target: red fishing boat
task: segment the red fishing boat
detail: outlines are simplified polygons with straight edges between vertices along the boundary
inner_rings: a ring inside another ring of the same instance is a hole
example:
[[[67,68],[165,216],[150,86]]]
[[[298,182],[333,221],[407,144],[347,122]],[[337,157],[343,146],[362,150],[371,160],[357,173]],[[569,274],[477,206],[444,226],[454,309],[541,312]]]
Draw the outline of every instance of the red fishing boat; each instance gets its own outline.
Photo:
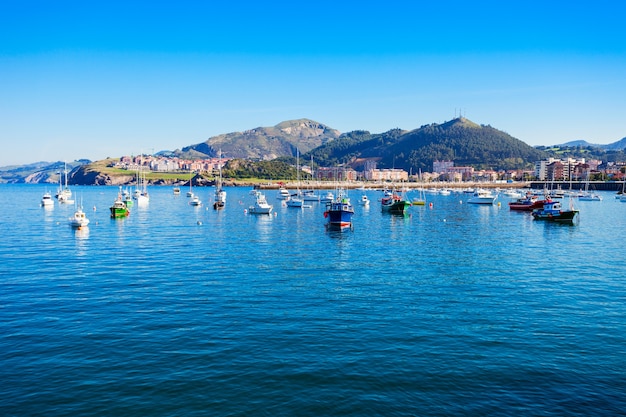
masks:
[[[524,197],[508,203],[510,210],[525,211],[532,211],[535,209],[539,209],[543,208],[545,202],[549,202],[552,201],[548,198],[541,200],[535,195],[529,193]]]

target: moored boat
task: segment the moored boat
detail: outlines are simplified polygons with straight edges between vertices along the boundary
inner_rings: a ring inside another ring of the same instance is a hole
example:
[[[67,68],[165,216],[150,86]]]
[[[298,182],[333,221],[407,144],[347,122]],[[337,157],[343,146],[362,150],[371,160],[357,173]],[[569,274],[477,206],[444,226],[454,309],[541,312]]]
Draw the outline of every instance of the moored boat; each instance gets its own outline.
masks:
[[[418,191],[419,191],[419,193],[418,197],[413,198],[412,201],[412,205],[424,206],[426,203],[425,195],[425,191],[423,187],[420,187]]]
[[[224,208],[225,206],[226,192],[222,190],[217,190],[215,194],[215,200],[213,206],[214,210],[220,210]]]
[[[334,195],[331,191],[327,191],[324,195],[320,196],[320,202],[325,203],[329,203],[334,201]]]
[[[201,206],[202,204],[201,200],[200,199],[197,195],[194,194],[191,198],[189,202],[190,205],[195,206]]]
[[[304,208],[303,199],[301,198],[300,183],[300,177],[299,154],[299,150],[297,147],[296,152],[296,169],[297,181],[296,183],[297,189],[295,194],[291,194],[289,198],[286,201],[287,207],[296,208]]]
[[[519,191],[512,189],[508,189],[502,192],[502,193],[505,197],[519,199],[523,198],[523,194]]]
[[[468,203],[473,204],[492,204],[496,201],[497,195],[488,190],[480,189],[476,189],[468,201]]]
[[[219,156],[220,159],[218,163],[219,173],[218,181],[216,183],[215,198],[213,206],[214,210],[222,210],[225,206],[227,192],[223,189],[222,176],[221,151],[220,149]]]
[[[297,194],[295,194],[285,201],[287,202],[286,203],[287,207],[296,208],[303,208],[304,204],[303,205],[303,200],[297,197]]]
[[[54,206],[54,200],[53,200],[50,192],[46,191],[43,195],[42,197],[41,204],[42,206],[47,207]]]
[[[90,221],[86,216],[82,209],[82,207],[78,206],[73,216],[69,218],[69,223],[71,227],[76,228],[80,228],[87,227]]]
[[[248,214],[271,214],[273,207],[272,205],[268,204],[265,195],[259,191],[255,190],[255,203],[248,208]]]
[[[68,165],[64,164],[64,171],[65,185],[63,188],[61,181],[62,177],[60,172],[59,175],[59,189],[56,195],[57,200],[62,204],[74,204],[74,200],[72,198],[72,193],[68,186],[68,173],[67,166]]]
[[[531,211],[535,209],[543,208],[545,201],[551,201],[548,197],[544,200],[540,200],[536,195],[529,193],[524,198],[520,198],[514,201],[509,202],[509,206],[510,210],[525,211]]]
[[[384,197],[381,200],[381,206],[383,211],[388,212],[394,214],[404,214],[407,208],[411,206],[411,203],[395,192],[391,191],[392,192],[386,192]]]
[[[315,192],[316,191],[312,189],[302,190],[301,196],[302,200],[308,202],[319,202],[320,200],[320,195]]]
[[[577,195],[578,199],[581,201],[602,201],[602,197],[598,194],[593,192],[586,191]]]
[[[110,212],[111,218],[122,218],[126,217],[130,214],[130,210],[121,198],[121,196],[120,195],[110,208]]]
[[[134,203],[134,202],[131,195],[129,194],[125,196],[123,200],[124,204],[129,208],[133,207]]]
[[[533,210],[532,215],[535,220],[544,220],[554,222],[569,223],[573,223],[579,212],[578,210],[573,209],[563,210],[560,201],[545,200],[543,208]]]
[[[290,197],[291,196],[289,191],[285,188],[284,187],[280,187],[277,192],[277,199],[282,200],[288,200]]]
[[[351,226],[354,213],[354,209],[347,195],[340,191],[336,199],[326,205],[326,210],[323,217],[328,218],[328,226],[343,227]]]

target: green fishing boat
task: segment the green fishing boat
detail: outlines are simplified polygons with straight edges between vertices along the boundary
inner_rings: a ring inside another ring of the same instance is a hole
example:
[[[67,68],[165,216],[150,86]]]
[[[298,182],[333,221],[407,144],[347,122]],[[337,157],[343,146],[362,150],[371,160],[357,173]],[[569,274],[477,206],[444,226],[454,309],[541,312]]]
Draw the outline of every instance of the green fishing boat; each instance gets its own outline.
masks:
[[[129,215],[130,211],[126,204],[121,199],[117,199],[114,203],[110,208],[111,218],[121,218],[126,217]]]

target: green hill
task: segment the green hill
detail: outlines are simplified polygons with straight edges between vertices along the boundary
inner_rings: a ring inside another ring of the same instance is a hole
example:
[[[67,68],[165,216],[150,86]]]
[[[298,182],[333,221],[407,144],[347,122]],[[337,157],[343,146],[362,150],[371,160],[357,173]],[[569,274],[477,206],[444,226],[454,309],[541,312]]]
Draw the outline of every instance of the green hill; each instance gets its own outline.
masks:
[[[476,168],[505,169],[530,168],[535,161],[547,157],[544,152],[534,148],[506,133],[489,126],[479,125],[464,118],[458,118],[442,124],[430,124],[411,131],[396,129],[380,134],[371,134],[365,131],[356,131],[345,134],[335,141],[326,144],[303,156],[305,158],[312,156],[319,165],[330,165],[340,163],[348,164],[356,168],[369,160],[376,161],[379,168],[400,168],[409,171],[431,171],[435,160],[451,160],[458,166],[472,166]]]

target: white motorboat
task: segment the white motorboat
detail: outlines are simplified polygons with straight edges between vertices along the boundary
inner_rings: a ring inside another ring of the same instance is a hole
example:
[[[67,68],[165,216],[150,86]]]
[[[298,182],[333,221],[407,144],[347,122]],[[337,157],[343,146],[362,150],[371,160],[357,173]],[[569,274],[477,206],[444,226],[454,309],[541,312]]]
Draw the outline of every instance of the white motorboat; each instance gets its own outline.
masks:
[[[72,217],[69,218],[69,224],[74,228],[82,228],[88,226],[88,225],[90,221],[86,216],[82,209],[83,208],[79,206]]]
[[[602,196],[596,193],[590,192],[584,192],[578,195],[578,199],[581,201],[602,201]]]
[[[521,192],[518,191],[513,189],[508,189],[504,191],[503,190],[502,194],[507,197],[515,199],[523,198],[524,197]]]
[[[248,208],[248,214],[270,214],[273,208],[273,206],[267,203],[266,196],[262,193],[256,190],[255,197],[255,203]]]
[[[42,206],[47,207],[54,206],[54,200],[53,200],[50,192],[46,191],[42,197],[41,204]]]
[[[323,203],[329,203],[334,201],[334,194],[330,191],[329,191],[322,196],[321,195],[320,201]]]
[[[280,187],[277,192],[277,199],[282,200],[288,200],[291,196],[288,190],[283,187]]]
[[[303,206],[303,200],[295,196],[291,196],[286,202],[287,207],[296,208],[302,208]]]
[[[195,206],[201,206],[202,204],[201,200],[200,199],[197,195],[194,194],[191,198],[189,202],[190,205]]]
[[[468,203],[473,204],[493,204],[498,196],[488,190],[481,189],[477,189],[472,195],[468,201]]]
[[[320,197],[313,189],[309,189],[307,190],[303,190],[302,193],[301,198],[302,196],[303,201],[318,202],[320,201]]]
[[[369,206],[370,201],[367,195],[363,194],[360,200],[359,199],[359,204],[363,206]]]

